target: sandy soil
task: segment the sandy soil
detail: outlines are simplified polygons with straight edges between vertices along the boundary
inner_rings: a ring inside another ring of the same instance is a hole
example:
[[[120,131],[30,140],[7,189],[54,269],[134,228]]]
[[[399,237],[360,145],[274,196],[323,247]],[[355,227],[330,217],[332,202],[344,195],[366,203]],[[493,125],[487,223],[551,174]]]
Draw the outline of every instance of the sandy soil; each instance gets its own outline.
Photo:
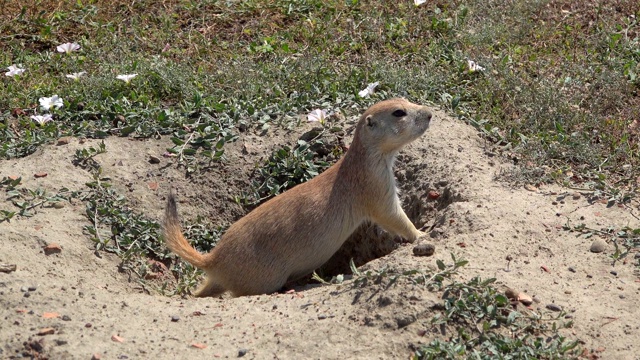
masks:
[[[362,288],[341,285],[300,287],[296,293],[215,299],[169,297],[145,292],[135,278],[118,271],[119,258],[96,250],[82,228],[88,223],[83,202],[73,201],[62,208],[43,208],[30,218],[16,218],[0,224],[0,264],[17,264],[17,272],[0,273],[0,358],[17,358],[23,355],[54,359],[91,359],[93,355],[105,359],[245,358],[256,359],[378,359],[408,358],[416,345],[430,342],[438,333],[428,324],[441,294],[433,293],[402,279],[389,289],[375,284]],[[496,175],[513,167],[493,155],[490,144],[484,143],[473,129],[437,111],[430,131],[400,154],[396,169],[405,209],[417,226],[428,225],[437,251],[433,257],[414,257],[411,245],[398,244],[379,234],[380,243],[351,242],[334,260],[343,266],[347,257],[367,253],[359,262],[369,261],[370,254],[385,255],[366,264],[363,268],[422,269],[433,267],[437,258],[450,263],[450,252],[471,261],[460,273],[460,279],[497,277],[499,287],[512,287],[526,292],[540,301],[533,308],[542,310],[553,302],[569,312],[576,324],[565,335],[582,340],[585,349],[596,350],[603,359],[639,359],[640,284],[632,261],[612,263],[613,246],[598,254],[590,252],[591,241],[561,229],[568,222],[596,228],[638,226],[638,208],[609,207],[589,198],[588,192],[574,198],[575,191],[545,185],[535,191],[513,187],[496,180]],[[244,214],[244,210],[230,200],[248,186],[253,167],[276,146],[293,142],[310,127],[306,124],[293,132],[275,128],[265,135],[243,133],[237,142],[226,147],[227,162],[187,180],[171,159],[162,158],[161,164],[149,164],[147,154],[160,155],[170,143],[167,139],[142,141],[120,138],[106,138],[107,152],[96,157],[119,191],[148,217],[160,219],[169,185],[177,189],[182,217],[189,220],[199,215],[210,217],[213,223],[228,224]],[[99,143],[93,139],[82,145],[74,138],[69,145],[50,145],[25,158],[0,162],[0,176],[22,175],[25,188],[85,190],[90,174],[72,164],[74,150]],[[45,256],[43,245],[58,243],[63,251]],[[437,201],[427,199],[430,189],[443,194]],[[0,209],[12,209],[12,205],[2,197]],[[158,190],[150,190],[148,182],[159,182]],[[49,173],[45,178],[33,178],[39,172]],[[512,258],[509,272],[505,271],[509,254]],[[52,334],[37,335],[47,327]],[[370,229],[361,233],[381,233]]]

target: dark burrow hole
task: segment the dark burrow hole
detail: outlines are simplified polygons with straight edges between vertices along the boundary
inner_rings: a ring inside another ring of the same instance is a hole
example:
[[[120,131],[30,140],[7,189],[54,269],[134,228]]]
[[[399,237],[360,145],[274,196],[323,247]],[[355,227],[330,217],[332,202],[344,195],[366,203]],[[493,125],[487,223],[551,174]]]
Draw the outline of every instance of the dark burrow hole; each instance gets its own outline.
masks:
[[[355,265],[359,267],[373,260],[386,256],[399,247],[406,240],[385,231],[380,227],[371,223],[366,223],[353,233],[338,251],[322,266],[316,272],[323,278],[327,280],[334,276],[341,274],[351,274],[350,262],[352,258]],[[461,200],[460,195],[453,191],[447,183],[441,184],[431,184],[425,183],[419,184],[419,189],[413,187],[418,182],[412,182],[400,191],[403,210],[415,226],[428,234],[432,228],[439,226],[444,217],[439,214],[451,204]],[[433,197],[433,190],[439,194],[438,198]]]

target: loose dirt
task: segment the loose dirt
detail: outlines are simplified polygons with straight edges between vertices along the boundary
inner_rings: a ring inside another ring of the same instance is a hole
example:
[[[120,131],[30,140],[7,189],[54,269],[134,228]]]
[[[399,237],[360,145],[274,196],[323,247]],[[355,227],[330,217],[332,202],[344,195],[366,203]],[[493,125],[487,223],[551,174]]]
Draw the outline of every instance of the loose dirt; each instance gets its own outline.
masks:
[[[306,285],[295,288],[296,292],[236,298],[207,299],[168,297],[144,290],[134,275],[118,272],[119,257],[103,252],[97,252],[82,228],[88,224],[83,203],[74,199],[62,208],[42,208],[33,216],[0,223],[0,264],[15,264],[18,270],[0,274],[0,359],[27,356],[55,359],[133,359],[140,358],[173,359],[177,358],[322,359],[408,358],[416,346],[443,336],[429,324],[440,296],[400,278],[391,288],[373,284],[358,289],[348,285]],[[628,263],[612,262],[613,247],[610,243],[602,254],[589,251],[593,241],[561,229],[563,225],[583,223],[592,228],[638,226],[639,208],[610,207],[590,198],[589,192],[574,196],[577,191],[551,186],[514,188],[496,179],[515,165],[502,162],[472,128],[437,111],[430,130],[401,153],[395,166],[404,208],[414,223],[429,232],[437,253],[432,257],[415,256],[410,246],[372,226],[361,229],[322,270],[327,274],[348,273],[348,258],[352,258],[365,269],[409,270],[434,268],[436,259],[450,263],[450,252],[470,261],[458,278],[495,277],[500,288],[509,287],[523,291],[537,300],[532,307],[543,311],[548,304],[558,305],[569,313],[575,323],[564,335],[582,340],[584,349],[596,350],[603,359],[639,359],[640,285],[631,253]],[[294,130],[274,129],[265,134],[243,132],[237,142],[226,145],[226,161],[188,178],[173,158],[161,157],[171,142],[167,139],[144,141],[112,137],[104,140],[108,151],[95,157],[118,191],[139,211],[151,218],[160,219],[169,188],[174,187],[180,200],[180,214],[186,221],[203,215],[213,224],[228,225],[247,211],[232,200],[248,188],[255,169],[275,148],[294,142],[312,126],[306,123]],[[61,189],[84,190],[92,175],[72,164],[75,150],[100,143],[95,139],[82,144],[74,138],[68,145],[46,145],[28,158],[0,161],[0,176],[22,176],[24,187],[44,189],[52,193]],[[45,255],[44,246],[57,244],[61,251]],[[4,196],[0,201],[0,209],[14,209]],[[160,158],[160,164],[150,164],[148,154]],[[354,118],[343,125],[348,130]],[[33,177],[37,173],[48,173],[43,177]]]

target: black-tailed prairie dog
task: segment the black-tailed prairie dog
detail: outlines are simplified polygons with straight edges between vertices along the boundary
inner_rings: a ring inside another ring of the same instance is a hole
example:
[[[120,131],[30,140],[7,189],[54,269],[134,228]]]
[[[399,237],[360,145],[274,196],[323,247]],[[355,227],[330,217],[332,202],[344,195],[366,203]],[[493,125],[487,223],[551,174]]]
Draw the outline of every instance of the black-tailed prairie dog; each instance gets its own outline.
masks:
[[[308,182],[299,185],[269,200],[233,224],[212,251],[203,255],[195,250],[182,235],[174,194],[169,195],[164,222],[164,237],[168,248],[185,260],[206,272],[206,282],[196,291],[195,296],[216,296],[228,291],[234,296],[254,295],[277,292],[286,282],[309,274],[328,260],[363,222],[372,221],[383,228],[412,242],[424,234],[413,225],[401,207],[392,168],[397,154],[403,146],[417,139],[428,129],[432,115],[426,107],[414,104],[404,99],[390,99],[371,106],[359,119],[351,145],[345,155],[331,167]]]

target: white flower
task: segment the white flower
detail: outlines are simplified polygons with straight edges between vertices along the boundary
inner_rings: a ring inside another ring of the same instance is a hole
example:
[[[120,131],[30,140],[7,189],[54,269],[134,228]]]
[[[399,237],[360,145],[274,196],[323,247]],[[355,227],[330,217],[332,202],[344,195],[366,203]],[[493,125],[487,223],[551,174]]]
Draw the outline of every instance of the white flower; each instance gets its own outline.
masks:
[[[57,51],[61,53],[66,53],[68,54],[81,48],[80,45],[74,42],[75,43],[67,43],[57,46]]]
[[[379,82],[369,83],[368,85],[365,89],[359,92],[358,95],[363,98],[365,98],[374,93],[375,88],[379,85]]]
[[[46,98],[48,97],[43,97],[39,99],[40,104],[41,108],[45,111],[49,111],[53,106],[57,109],[61,108],[63,105],[63,100],[57,95],[53,95],[52,97]]]
[[[482,71],[486,70],[485,69],[485,68],[475,63],[475,62],[471,60],[467,60],[468,68],[469,72]]]
[[[312,111],[307,115],[307,117],[309,122],[319,122],[322,124],[324,124],[327,114],[325,110],[316,109]]]
[[[138,75],[136,74],[127,74],[123,75],[120,75],[116,76],[116,78],[123,81],[128,84],[131,80],[132,79]]]
[[[16,65],[12,65],[8,67],[8,69],[9,71],[4,74],[7,76],[12,77],[18,75],[20,75],[26,71],[24,68],[20,68],[20,67]]]
[[[77,73],[67,74],[66,77],[74,80],[78,80],[81,77],[87,73],[83,71]]]
[[[41,125],[53,120],[52,115],[50,114],[45,114],[43,115],[33,115],[29,117]]]
[[[418,6],[426,2],[426,0],[414,0],[415,7],[416,6]]]

